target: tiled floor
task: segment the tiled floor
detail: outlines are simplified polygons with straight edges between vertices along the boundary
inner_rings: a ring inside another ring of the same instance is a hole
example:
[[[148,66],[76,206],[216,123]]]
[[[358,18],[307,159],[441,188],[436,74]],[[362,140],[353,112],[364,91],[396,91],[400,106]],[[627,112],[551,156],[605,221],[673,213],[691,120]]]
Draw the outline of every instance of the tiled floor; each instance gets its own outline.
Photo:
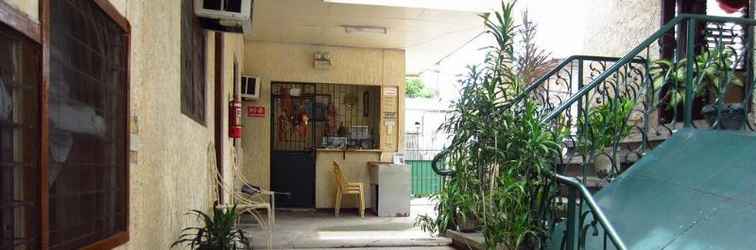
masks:
[[[288,212],[278,211],[276,224],[274,225],[271,239],[268,231],[259,229],[256,225],[250,224],[244,229],[252,236],[254,249],[296,249],[300,248],[331,249],[337,248],[344,249],[421,249],[448,250],[451,242],[448,238],[433,237],[414,226],[415,217],[419,214],[433,213],[433,204],[426,199],[416,199],[412,201],[411,217],[377,217],[369,212],[365,218],[361,218],[353,211],[344,211],[340,217],[334,217],[332,211],[326,211]]]

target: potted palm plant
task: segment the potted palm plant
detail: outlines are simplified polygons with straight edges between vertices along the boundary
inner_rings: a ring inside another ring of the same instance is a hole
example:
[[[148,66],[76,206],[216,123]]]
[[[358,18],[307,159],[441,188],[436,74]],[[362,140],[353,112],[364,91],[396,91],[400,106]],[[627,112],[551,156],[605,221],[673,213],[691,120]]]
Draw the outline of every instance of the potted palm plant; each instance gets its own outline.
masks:
[[[739,102],[742,93],[743,83],[741,75],[735,72],[733,60],[736,56],[733,50],[720,46],[706,50],[697,55],[693,67],[693,81],[691,87],[693,88],[694,98],[708,100],[700,110],[711,126],[718,126],[725,129],[738,129],[742,127],[745,121],[745,109]],[[654,89],[658,91],[667,85],[667,93],[663,98],[669,109],[681,107],[684,102],[686,93],[687,59],[681,59],[676,63],[666,60],[656,60],[651,72],[654,82]]]
[[[250,239],[246,237],[243,230],[239,229],[235,229],[235,223],[237,220],[236,206],[231,207],[221,207],[217,206],[213,208],[212,216],[198,210],[192,210],[187,215],[193,215],[200,219],[204,225],[200,227],[187,227],[182,230],[182,233],[176,241],[172,243],[171,248],[183,244],[194,250],[251,250]]]

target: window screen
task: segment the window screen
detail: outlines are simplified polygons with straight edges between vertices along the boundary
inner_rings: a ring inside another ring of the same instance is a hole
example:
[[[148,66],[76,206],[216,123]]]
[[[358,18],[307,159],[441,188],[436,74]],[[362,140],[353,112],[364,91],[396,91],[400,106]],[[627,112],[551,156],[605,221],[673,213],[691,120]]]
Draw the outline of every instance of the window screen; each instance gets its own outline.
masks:
[[[50,249],[76,249],[110,237],[127,229],[126,191],[127,171],[126,146],[127,102],[128,93],[127,78],[127,37],[122,29],[92,1],[72,0],[50,0],[50,76],[48,96],[49,152],[49,219]]]
[[[40,225],[39,216],[40,212],[39,193],[40,178],[39,173],[39,93],[40,75],[39,71],[40,47],[7,26],[0,24],[0,249],[39,249],[39,237]]]

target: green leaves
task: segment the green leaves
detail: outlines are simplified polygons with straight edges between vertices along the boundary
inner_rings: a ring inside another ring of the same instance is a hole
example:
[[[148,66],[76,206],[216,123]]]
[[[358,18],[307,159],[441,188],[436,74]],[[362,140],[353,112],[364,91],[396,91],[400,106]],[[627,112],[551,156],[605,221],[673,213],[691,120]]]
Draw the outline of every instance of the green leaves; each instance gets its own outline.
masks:
[[[584,155],[591,155],[603,153],[607,147],[617,144],[624,138],[628,136],[632,130],[632,126],[628,124],[628,120],[632,111],[636,104],[636,101],[630,98],[620,97],[609,99],[602,104],[591,108],[588,112],[587,116],[579,116],[578,121],[578,150]]]
[[[453,228],[462,220],[479,222],[484,235],[487,249],[494,249],[499,246],[515,249],[522,245],[527,248],[535,238],[545,235],[543,225],[536,214],[544,201],[538,191],[548,186],[552,162],[559,155],[561,141],[567,130],[559,129],[552,131],[547,125],[540,122],[539,107],[527,101],[512,106],[512,100],[521,94],[524,85],[530,82],[548,60],[548,54],[536,48],[534,42],[535,26],[527,21],[521,26],[516,26],[512,13],[515,2],[502,2],[501,11],[484,17],[488,35],[492,35],[496,42],[481,65],[469,66],[468,72],[461,81],[461,96],[453,105],[451,115],[440,128],[454,135],[450,146],[444,150],[446,165],[455,170],[455,174],[448,179],[441,191],[431,197],[437,200],[438,218],[420,217],[417,224],[423,229],[434,233]],[[523,49],[513,45],[524,45]]]
[[[738,60],[733,48],[728,48],[720,44],[716,48],[706,50],[696,55],[695,60],[692,64],[693,68],[693,79],[691,87],[693,89],[695,96],[701,97],[709,93],[715,96],[722,96],[729,86],[736,86],[740,87],[744,86],[742,79],[735,74],[733,59]],[[667,95],[669,108],[674,108],[679,105],[684,101],[686,86],[688,59],[680,59],[675,63],[668,60],[657,60],[652,63],[650,71],[650,75],[653,80],[653,87],[655,91],[660,91],[665,84],[669,89]]]
[[[201,227],[187,227],[182,230],[178,239],[171,244],[171,248],[182,244],[190,247],[190,249],[203,250],[234,250],[243,249],[247,250],[252,249],[249,240],[241,229],[234,229],[237,220],[236,205],[230,208],[214,207],[212,217],[199,210],[192,210],[186,215],[193,215],[205,224]]]
[[[406,78],[406,88],[405,92],[407,97],[414,98],[429,98],[433,97],[433,91],[427,87],[421,79],[417,78]]]

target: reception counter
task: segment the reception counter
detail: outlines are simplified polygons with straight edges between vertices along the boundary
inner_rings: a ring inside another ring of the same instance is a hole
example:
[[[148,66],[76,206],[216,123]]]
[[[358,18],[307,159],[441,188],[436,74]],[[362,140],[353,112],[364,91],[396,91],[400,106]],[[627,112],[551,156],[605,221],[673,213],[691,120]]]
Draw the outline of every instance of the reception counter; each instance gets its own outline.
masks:
[[[347,150],[325,149],[318,149],[316,153],[316,177],[315,184],[316,188],[315,197],[315,202],[316,208],[333,208],[335,199],[336,185],[332,170],[334,160],[338,162],[341,166],[345,177],[349,182],[362,182],[367,187],[370,182],[370,175],[367,163],[373,161],[380,161],[383,152],[379,150]],[[342,202],[342,208],[356,208],[358,204],[354,196],[344,196]],[[372,197],[368,189],[366,192],[366,201],[371,201]],[[370,202],[366,205],[370,208]]]
[[[366,207],[380,216],[409,216],[411,170],[407,165],[399,165],[381,161],[383,152],[379,150],[346,150],[318,149],[316,159],[316,208],[325,209],[334,207],[336,184],[333,174],[333,161],[337,161],[341,165],[344,176],[350,182],[363,182],[366,188],[365,193]],[[342,208],[356,208],[358,204],[354,196],[344,196],[342,202]]]

